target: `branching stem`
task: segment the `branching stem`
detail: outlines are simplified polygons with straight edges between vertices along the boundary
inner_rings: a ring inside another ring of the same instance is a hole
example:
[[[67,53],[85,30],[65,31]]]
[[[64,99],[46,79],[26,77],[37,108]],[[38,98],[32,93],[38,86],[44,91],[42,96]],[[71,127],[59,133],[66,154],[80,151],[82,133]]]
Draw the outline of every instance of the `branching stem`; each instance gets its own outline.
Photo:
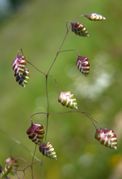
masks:
[[[49,67],[48,72],[47,70],[47,74],[48,76],[50,72],[57,59],[58,56],[62,48],[67,37],[69,32],[68,25],[66,22],[66,32],[64,36],[63,40],[60,45],[53,60],[50,66]]]
[[[45,141],[47,138],[48,129],[49,121],[49,112],[50,114],[49,105],[49,96],[48,83],[48,79],[50,72],[56,61],[60,52],[62,51],[62,48],[66,39],[68,35],[69,29],[68,31],[68,26],[66,23],[66,32],[62,41],[59,47],[53,60],[52,61],[52,62],[49,67],[45,76],[45,81],[46,95],[46,103],[47,107],[46,112],[47,112],[46,121],[46,128]]]

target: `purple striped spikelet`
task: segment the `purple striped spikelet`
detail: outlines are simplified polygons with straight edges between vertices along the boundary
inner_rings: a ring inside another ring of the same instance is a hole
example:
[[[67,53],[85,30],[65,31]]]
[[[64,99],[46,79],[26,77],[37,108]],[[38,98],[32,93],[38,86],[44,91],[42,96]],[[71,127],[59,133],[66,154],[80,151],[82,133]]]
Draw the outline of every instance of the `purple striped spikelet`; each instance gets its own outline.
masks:
[[[89,35],[88,31],[84,25],[78,22],[71,22],[71,28],[72,32],[73,32],[77,35],[85,37],[88,37]]]
[[[40,145],[42,143],[44,136],[45,133],[44,126],[40,124],[31,123],[31,125],[27,130],[26,132],[30,140],[31,138],[32,142],[34,142],[36,144]]]
[[[13,62],[12,66],[14,73],[14,77],[15,75],[16,80],[18,83],[20,85],[24,87],[25,87],[28,82],[29,78],[29,71],[27,67],[26,68],[27,62],[25,56],[23,55],[21,51],[17,54],[17,55],[14,61]]]
[[[57,160],[57,156],[55,151],[51,143],[49,142],[45,143],[43,143],[39,146],[39,150],[43,155],[52,159],[53,159]]]
[[[105,17],[100,14],[94,13],[90,13],[92,14],[85,14],[84,16],[88,19],[92,21],[102,21],[106,20],[106,17]]]
[[[90,70],[90,66],[89,59],[86,57],[82,56],[78,56],[76,64],[81,73],[85,74],[83,75],[88,75]]]
[[[113,130],[105,129],[96,129],[95,138],[103,145],[112,149],[117,149],[117,137],[114,131]]]

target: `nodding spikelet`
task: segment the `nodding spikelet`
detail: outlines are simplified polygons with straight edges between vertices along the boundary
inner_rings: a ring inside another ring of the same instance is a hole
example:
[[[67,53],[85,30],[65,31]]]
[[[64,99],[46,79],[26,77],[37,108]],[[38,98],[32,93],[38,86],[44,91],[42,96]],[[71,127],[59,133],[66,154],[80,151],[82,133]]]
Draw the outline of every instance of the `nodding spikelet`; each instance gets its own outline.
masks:
[[[84,25],[78,22],[71,22],[71,28],[72,32],[73,32],[77,35],[85,37],[88,37],[89,35],[88,31]]]
[[[36,144],[40,145],[43,141],[45,132],[44,127],[42,124],[36,124],[32,122],[30,127],[28,128],[26,132],[30,140],[31,138],[32,142],[34,142]]]
[[[78,55],[76,64],[81,73],[85,75],[88,75],[90,70],[90,64],[88,58],[83,56],[79,56]]]
[[[57,160],[57,156],[55,151],[51,143],[49,142],[45,143],[43,143],[39,146],[39,150],[43,155],[52,159],[53,159]]]
[[[18,163],[16,159],[12,157],[10,157],[6,159],[5,162],[5,166],[6,167],[2,168],[1,175],[2,178],[8,178],[8,175],[11,174],[15,174],[17,170],[18,166]]]
[[[27,66],[27,62],[25,57],[22,53],[22,51],[19,51],[17,54],[17,55],[14,61],[13,62],[12,66],[14,73],[15,78],[19,85],[21,85],[21,86],[25,87],[28,82],[29,78],[29,69],[25,66]]]
[[[83,16],[92,21],[102,21],[106,20],[106,17],[105,17],[100,14],[94,13],[90,13],[92,14],[86,14]]]
[[[74,96],[74,94],[73,94],[69,91],[65,91],[67,92],[60,92],[58,99],[58,102],[67,107],[72,108],[78,109],[78,107],[76,99]]]
[[[114,131],[113,130],[105,129],[96,129],[95,138],[103,145],[112,149],[117,149],[117,137]]]

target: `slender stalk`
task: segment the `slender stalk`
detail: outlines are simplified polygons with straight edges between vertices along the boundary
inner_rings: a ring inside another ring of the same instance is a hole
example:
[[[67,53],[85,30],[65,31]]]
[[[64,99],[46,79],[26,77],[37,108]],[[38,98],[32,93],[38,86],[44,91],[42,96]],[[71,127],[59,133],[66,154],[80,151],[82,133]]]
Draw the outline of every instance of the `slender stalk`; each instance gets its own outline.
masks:
[[[89,119],[90,119],[91,122],[95,128],[96,130],[97,128],[97,127],[95,123],[96,121],[91,117],[92,116],[87,113],[88,112],[83,112],[79,110],[77,111],[80,113],[85,115],[83,116],[85,116]]]
[[[25,171],[23,171],[23,175],[22,179],[26,178],[25,177]]]
[[[59,112],[56,113],[55,111],[55,114],[66,114],[74,112],[74,113],[78,113],[82,114],[90,120],[95,128],[96,130],[97,128],[96,123],[95,125],[96,120],[92,118],[92,116],[86,112],[78,110],[69,110],[71,111]],[[52,113],[49,114],[52,115]]]
[[[58,51],[61,53],[68,52],[76,51],[76,49],[64,49],[66,50],[62,50]]]
[[[32,159],[31,164],[32,166],[33,164],[36,152],[37,146],[36,144],[35,146]]]
[[[19,175],[17,173],[15,174],[17,178],[18,179],[20,179]]]
[[[33,64],[29,61],[26,59],[26,62],[29,64],[39,72],[44,75],[46,74],[43,72]],[[23,49],[22,48],[18,51],[18,55],[19,53],[22,54],[24,57]]]
[[[49,74],[56,61],[59,54],[62,49],[63,46],[66,39],[68,35],[69,30],[68,29],[68,24],[66,24],[66,32],[62,41],[54,58],[52,61],[52,62],[49,67],[45,76],[45,81],[46,95],[46,100],[47,108],[46,113],[47,111],[46,122],[46,128],[45,141],[47,139],[48,127],[49,123],[48,125],[49,121],[49,97],[48,84],[48,80]]]
[[[32,179],[34,179],[33,166],[33,164],[36,152],[37,146],[36,144],[35,146],[32,159],[31,164],[30,168],[31,166],[31,173]]]
[[[37,113],[33,113],[30,117],[31,120],[33,120],[33,116],[34,117],[38,115],[45,115],[46,117],[47,113],[45,112],[35,112]]]
[[[47,70],[47,74],[48,76],[50,72],[57,59],[58,56],[61,50],[68,35],[69,29],[68,28],[68,24],[66,24],[66,32],[64,36],[63,40],[60,45],[54,58],[50,66],[49,67],[48,72]]]
[[[48,129],[49,117],[49,100],[48,87],[48,75],[46,75],[45,83],[46,93],[46,106],[47,104],[46,109],[46,128],[45,141],[47,138]]]
[[[31,65],[34,69],[40,73],[45,76],[45,73],[38,68],[36,66],[26,59],[27,63]]]

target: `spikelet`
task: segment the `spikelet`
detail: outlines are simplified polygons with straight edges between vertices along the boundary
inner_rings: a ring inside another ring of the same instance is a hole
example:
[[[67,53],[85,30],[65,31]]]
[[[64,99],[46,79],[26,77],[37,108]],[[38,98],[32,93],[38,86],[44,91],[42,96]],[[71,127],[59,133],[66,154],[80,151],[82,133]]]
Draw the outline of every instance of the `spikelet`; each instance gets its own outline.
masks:
[[[49,142],[45,143],[43,143],[39,146],[39,150],[43,155],[52,159],[53,159],[57,160],[57,156],[55,151],[51,143]]]
[[[22,51],[19,51],[17,54],[17,55],[14,61],[13,62],[12,66],[14,73],[15,78],[19,85],[23,86],[24,88],[28,82],[29,78],[29,71],[27,67],[25,66],[27,66],[27,62],[25,57],[22,53]]]
[[[78,22],[71,22],[71,28],[72,32],[73,32],[77,35],[85,37],[88,37],[89,35],[88,31],[84,25]]]
[[[9,173],[10,174],[12,174],[16,173],[18,165],[18,163],[16,159],[12,157],[10,157],[6,159],[5,162],[5,166],[6,167],[2,168],[1,175],[2,178],[8,178]]]
[[[35,124],[32,122],[30,127],[28,128],[26,132],[30,140],[31,138],[32,142],[34,142],[36,144],[40,145],[42,143],[44,136],[45,132],[44,127],[42,124]]]
[[[69,91],[65,91],[67,92],[60,92],[60,94],[58,98],[58,102],[59,102],[63,105],[67,107],[78,109],[78,107],[76,99],[74,96],[74,94],[73,94]]]
[[[88,58],[83,56],[79,56],[78,55],[76,64],[81,73],[85,74],[83,75],[88,75],[90,70],[90,66]]]
[[[105,129],[96,129],[95,138],[103,145],[112,149],[117,149],[117,137],[114,131],[113,130]]]
[[[90,13],[92,14],[86,14],[83,16],[92,21],[102,21],[106,20],[106,17],[103,16],[99,14],[95,13]]]

